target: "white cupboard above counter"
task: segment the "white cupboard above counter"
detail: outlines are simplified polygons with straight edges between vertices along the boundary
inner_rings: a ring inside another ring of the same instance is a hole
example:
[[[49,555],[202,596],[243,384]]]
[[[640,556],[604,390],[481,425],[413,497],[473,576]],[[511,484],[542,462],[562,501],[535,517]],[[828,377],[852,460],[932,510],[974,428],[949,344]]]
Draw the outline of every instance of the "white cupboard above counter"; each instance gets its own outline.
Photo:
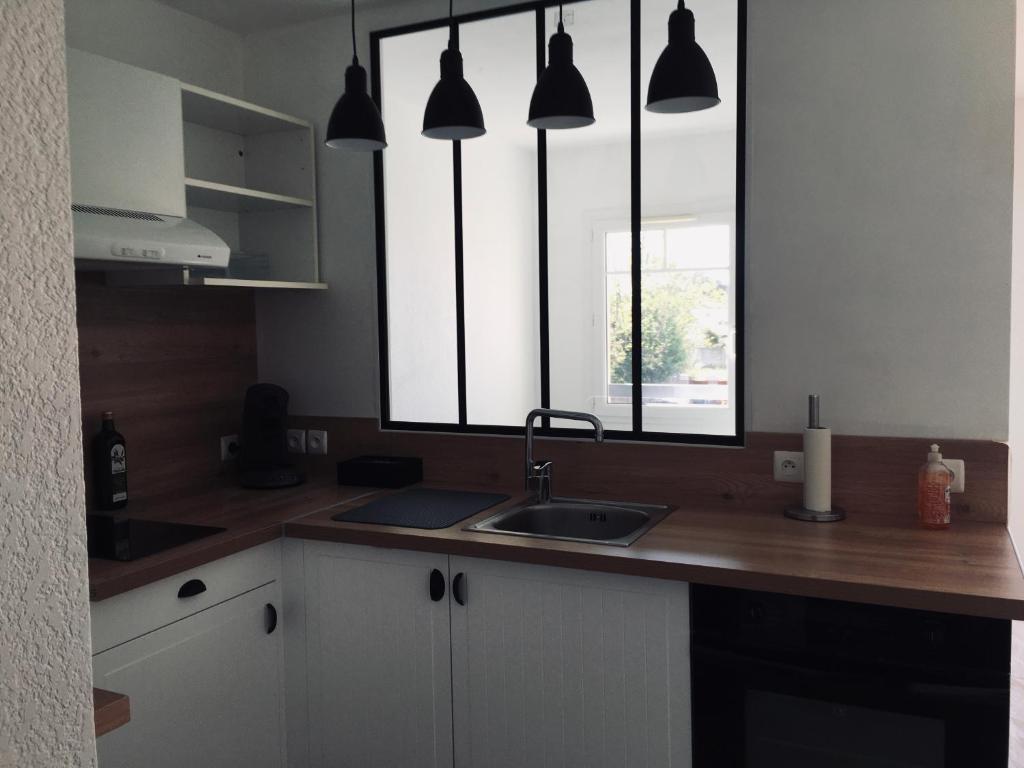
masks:
[[[109,283],[145,285],[208,285],[321,290],[317,234],[314,129],[308,121],[99,56],[69,48],[68,57],[73,199],[76,215],[107,215],[114,223],[110,242],[88,249],[89,258],[75,258],[77,269],[106,272]],[[187,260],[162,243],[146,244],[143,226],[119,233],[116,221],[145,219],[161,223],[162,217],[187,218],[230,253],[225,267],[219,256],[210,267],[199,257]],[[76,257],[86,250],[76,247]]]

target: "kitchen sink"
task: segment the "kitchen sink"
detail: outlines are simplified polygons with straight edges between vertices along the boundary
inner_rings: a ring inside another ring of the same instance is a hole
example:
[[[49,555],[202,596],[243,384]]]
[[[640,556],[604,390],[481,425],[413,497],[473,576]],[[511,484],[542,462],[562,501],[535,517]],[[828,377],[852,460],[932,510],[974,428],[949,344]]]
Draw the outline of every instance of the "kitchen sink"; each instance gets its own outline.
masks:
[[[667,506],[612,502],[578,499],[553,498],[546,502],[532,501],[498,513],[482,521],[469,526],[464,530],[618,546],[628,546],[662,520],[673,509]]]

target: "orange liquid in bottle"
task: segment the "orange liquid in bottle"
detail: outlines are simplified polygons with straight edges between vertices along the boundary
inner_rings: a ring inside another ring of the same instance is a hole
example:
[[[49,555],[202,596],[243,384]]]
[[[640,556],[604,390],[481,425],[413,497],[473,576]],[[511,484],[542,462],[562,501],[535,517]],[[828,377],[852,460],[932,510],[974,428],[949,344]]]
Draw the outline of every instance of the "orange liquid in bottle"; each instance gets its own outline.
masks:
[[[920,523],[925,527],[935,529],[948,528],[951,520],[950,509],[950,489],[953,479],[953,472],[940,461],[930,461],[920,468],[918,479],[918,515]]]

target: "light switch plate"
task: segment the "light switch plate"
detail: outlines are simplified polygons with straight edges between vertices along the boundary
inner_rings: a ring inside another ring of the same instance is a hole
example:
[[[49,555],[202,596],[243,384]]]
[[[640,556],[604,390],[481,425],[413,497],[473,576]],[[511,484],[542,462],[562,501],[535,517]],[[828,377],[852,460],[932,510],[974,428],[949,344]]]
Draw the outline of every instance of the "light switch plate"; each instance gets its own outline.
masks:
[[[953,482],[950,488],[951,493],[963,493],[965,490],[965,464],[964,460],[952,459],[947,459],[943,458],[943,463],[953,472],[954,476]]]
[[[803,452],[774,451],[774,480],[781,482],[804,483],[804,456]]]

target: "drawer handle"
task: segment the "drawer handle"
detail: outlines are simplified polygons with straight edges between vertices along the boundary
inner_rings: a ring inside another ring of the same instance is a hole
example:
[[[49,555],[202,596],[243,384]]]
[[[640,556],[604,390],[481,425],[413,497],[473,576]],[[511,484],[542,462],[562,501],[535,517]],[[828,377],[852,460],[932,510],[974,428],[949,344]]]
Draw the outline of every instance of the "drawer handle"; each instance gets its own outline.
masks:
[[[445,580],[441,571],[437,569],[433,569],[430,574],[429,588],[431,600],[437,602],[443,599],[445,592]]]
[[[465,575],[463,572],[459,572],[455,577],[453,581],[452,590],[453,597],[460,606],[464,606],[466,602]]]
[[[268,602],[265,607],[266,611],[266,634],[271,634],[276,630],[278,623],[278,612],[274,605]]]
[[[196,579],[191,579],[181,586],[178,592],[178,598],[182,599],[196,596],[206,591],[207,588],[203,581]]]

